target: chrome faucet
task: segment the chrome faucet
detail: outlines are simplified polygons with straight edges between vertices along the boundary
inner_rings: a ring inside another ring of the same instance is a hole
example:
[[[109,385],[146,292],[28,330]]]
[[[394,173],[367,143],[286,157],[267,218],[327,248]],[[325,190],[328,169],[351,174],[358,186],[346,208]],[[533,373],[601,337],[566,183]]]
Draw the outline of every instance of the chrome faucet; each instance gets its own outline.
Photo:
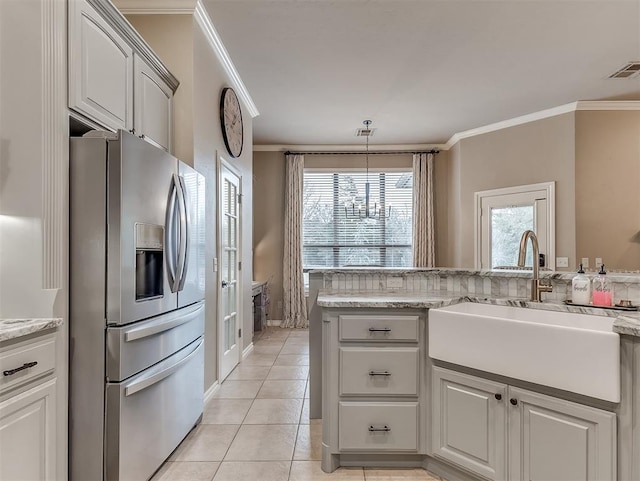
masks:
[[[531,301],[537,302],[541,302],[541,292],[552,292],[552,286],[540,283],[539,274],[539,246],[536,234],[531,230],[526,230],[522,235],[520,242],[517,267],[524,267],[525,263],[527,247],[527,240],[531,238],[531,242],[533,251],[533,278],[531,282]]]

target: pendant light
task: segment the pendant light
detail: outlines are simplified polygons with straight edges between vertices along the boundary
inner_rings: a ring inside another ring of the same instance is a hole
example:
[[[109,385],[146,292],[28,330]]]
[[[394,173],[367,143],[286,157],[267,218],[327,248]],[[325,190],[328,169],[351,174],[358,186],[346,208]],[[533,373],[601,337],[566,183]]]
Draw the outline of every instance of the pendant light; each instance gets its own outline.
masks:
[[[391,213],[391,208],[390,204],[386,209],[381,205],[379,208],[377,203],[373,201],[373,207],[371,204],[370,194],[369,171],[368,157],[369,153],[369,136],[371,135],[372,131],[370,127],[373,121],[370,120],[364,120],[365,129],[362,130],[363,134],[366,138],[366,150],[365,154],[366,170],[365,195],[365,201],[364,206],[361,204],[352,203],[351,206],[345,206],[345,213],[347,217],[354,218],[388,218]]]

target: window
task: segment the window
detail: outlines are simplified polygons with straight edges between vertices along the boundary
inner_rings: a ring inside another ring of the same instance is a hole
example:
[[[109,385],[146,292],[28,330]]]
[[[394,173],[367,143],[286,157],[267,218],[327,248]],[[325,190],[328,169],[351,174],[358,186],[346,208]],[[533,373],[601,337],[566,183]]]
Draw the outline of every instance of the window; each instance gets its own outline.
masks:
[[[373,171],[369,169],[370,206],[390,210],[390,217],[361,218],[354,214],[352,206],[364,205],[366,176],[364,171],[348,171],[331,172],[305,169],[303,195],[303,263],[305,268],[358,266],[407,267],[412,265],[412,194],[413,180],[411,171]]]
[[[540,254],[544,256],[544,262],[539,261],[541,266],[553,269],[555,264],[554,214],[554,182],[476,192],[476,267],[484,269],[515,266],[517,262],[520,238],[525,230],[533,230],[538,238]],[[533,266],[532,249],[528,246],[525,266]]]

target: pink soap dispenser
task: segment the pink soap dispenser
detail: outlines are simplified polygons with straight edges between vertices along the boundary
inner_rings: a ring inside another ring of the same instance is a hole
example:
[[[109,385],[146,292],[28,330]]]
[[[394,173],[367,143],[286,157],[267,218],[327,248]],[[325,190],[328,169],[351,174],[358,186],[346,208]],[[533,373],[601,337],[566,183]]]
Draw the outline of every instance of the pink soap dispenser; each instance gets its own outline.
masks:
[[[606,272],[604,269],[604,264],[602,264],[599,273],[593,278],[592,285],[592,302],[594,306],[612,306],[613,302],[613,294],[611,285],[606,276]]]

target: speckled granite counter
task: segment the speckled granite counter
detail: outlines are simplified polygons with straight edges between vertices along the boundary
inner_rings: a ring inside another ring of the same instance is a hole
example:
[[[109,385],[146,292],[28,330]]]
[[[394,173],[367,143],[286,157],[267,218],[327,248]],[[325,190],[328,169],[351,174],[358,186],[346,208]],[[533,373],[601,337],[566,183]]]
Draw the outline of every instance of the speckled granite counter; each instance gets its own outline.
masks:
[[[616,333],[640,337],[640,313],[632,313],[594,307],[571,306],[558,301],[550,301],[539,303],[517,298],[497,298],[462,296],[460,294],[436,295],[427,293],[411,292],[405,293],[389,291],[375,291],[339,292],[321,291],[318,296],[317,303],[320,307],[335,308],[402,308],[431,309],[443,307],[461,302],[473,302],[565,312],[589,314],[617,318],[614,322],[613,329]]]
[[[10,340],[48,329],[55,328],[63,324],[63,320],[60,318],[37,318],[35,319],[0,319],[0,342]]]

